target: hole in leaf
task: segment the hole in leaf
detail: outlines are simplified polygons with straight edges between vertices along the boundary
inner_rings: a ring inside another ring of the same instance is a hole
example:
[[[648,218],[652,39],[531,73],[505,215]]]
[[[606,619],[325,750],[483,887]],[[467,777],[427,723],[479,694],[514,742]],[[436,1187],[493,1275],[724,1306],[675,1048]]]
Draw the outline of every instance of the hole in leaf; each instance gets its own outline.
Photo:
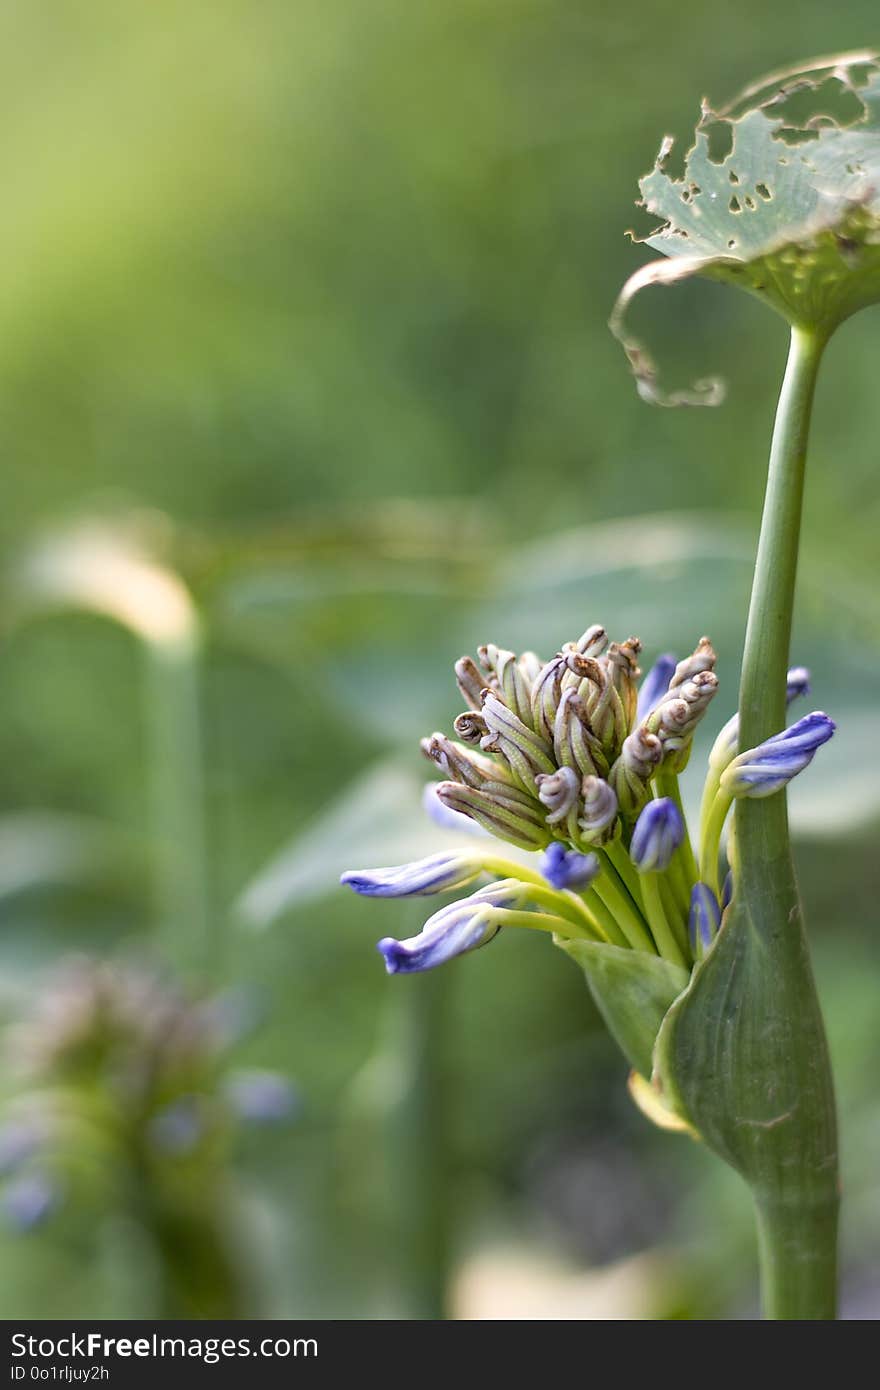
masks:
[[[745,205],[748,209],[752,211],[756,210],[756,204],[754,200],[750,195],[746,195],[744,199]]]
[[[735,195],[730,197],[729,206],[730,213],[739,214],[742,210],[741,205],[737,197]]]
[[[727,120],[715,119],[704,125],[704,132],[706,136],[708,148],[707,152],[709,160],[716,164],[723,164],[732,152],[734,139],[732,126]]]
[[[731,169],[728,176],[730,183],[735,185],[739,183],[739,177],[734,170]]]
[[[774,120],[781,117],[784,126],[806,133],[812,125],[821,124],[845,127],[862,120],[865,114],[865,106],[854,89],[833,75],[824,80],[814,81],[807,78],[784,87],[762,106],[763,111]]]
[[[766,184],[762,182],[756,183],[756,191],[760,197],[766,201],[770,201],[772,198],[772,193]]]
[[[735,238],[730,238],[727,243],[728,249],[734,249],[737,243]]]

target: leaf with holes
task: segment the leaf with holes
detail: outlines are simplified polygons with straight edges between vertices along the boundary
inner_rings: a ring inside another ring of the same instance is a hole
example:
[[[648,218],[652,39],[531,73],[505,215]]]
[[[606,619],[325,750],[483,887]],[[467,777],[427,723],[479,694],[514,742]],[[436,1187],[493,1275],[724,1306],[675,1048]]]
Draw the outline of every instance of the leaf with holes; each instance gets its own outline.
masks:
[[[628,307],[637,292],[652,284],[668,285],[697,274],[741,287],[771,305],[793,325],[817,329],[827,335],[857,310],[880,300],[880,54],[860,52],[766,78],[719,113],[704,105],[682,176],[674,179],[668,169],[674,142],[664,139],[653,171],[641,181],[642,206],[663,221],[644,241],[667,259],[649,263],[630,278],[615,305],[610,326],[625,348],[642,397],[658,405],[717,404],[723,397],[722,384],[713,378],[668,396],[658,389],[655,364],[624,324]]]

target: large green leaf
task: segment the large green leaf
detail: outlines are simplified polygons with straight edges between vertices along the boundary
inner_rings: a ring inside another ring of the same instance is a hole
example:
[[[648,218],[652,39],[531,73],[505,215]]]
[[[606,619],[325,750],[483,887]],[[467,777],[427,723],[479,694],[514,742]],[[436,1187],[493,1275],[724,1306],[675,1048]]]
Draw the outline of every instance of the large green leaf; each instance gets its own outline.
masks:
[[[651,284],[671,284],[697,274],[744,288],[773,307],[791,323],[829,332],[858,309],[880,301],[880,57],[874,52],[847,55],[765,79],[718,114],[705,104],[681,177],[673,177],[668,168],[674,142],[664,139],[653,171],[639,183],[645,208],[663,220],[646,243],[669,259],[644,265],[625,285],[610,324],[626,350],[642,397],[658,404],[717,404],[724,395],[719,381],[709,379],[668,397],[657,389],[655,363],[625,327],[625,313],[635,294]]]

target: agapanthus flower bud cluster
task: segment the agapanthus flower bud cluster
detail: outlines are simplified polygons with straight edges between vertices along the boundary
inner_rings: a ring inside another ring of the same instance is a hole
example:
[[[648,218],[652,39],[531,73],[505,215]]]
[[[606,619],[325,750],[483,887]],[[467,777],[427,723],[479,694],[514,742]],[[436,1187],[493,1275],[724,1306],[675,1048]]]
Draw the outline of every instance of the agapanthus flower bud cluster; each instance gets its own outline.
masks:
[[[505,925],[548,930],[563,941],[577,938],[659,955],[688,970],[711,948],[735,883],[735,849],[728,845],[729,871],[723,891],[722,833],[734,798],[773,796],[804,768],[835,729],[827,715],[815,711],[755,749],[739,751],[739,718],[730,719],[718,736],[709,759],[699,846],[690,844],[677,778],[690,758],[695,731],[717,691],[716,652],[706,636],[683,661],[664,653],[641,680],[639,638],[610,643],[603,627],[594,625],[544,663],[533,651],[521,654],[490,644],[455,664],[456,680],[467,707],[454,721],[455,739],[437,731],[422,742],[422,751],[443,773],[426,805],[459,828],[469,824],[482,833],[472,850],[452,850],[412,864],[346,873],[342,881],[368,897],[424,896],[465,887],[486,874],[497,880],[433,914],[418,935],[401,943],[387,936],[378,945],[390,973],[424,970],[489,943]],[[808,690],[808,673],[799,667],[789,672],[789,702]],[[500,840],[534,853],[533,867],[505,858]]]
[[[519,655],[491,644],[480,648],[476,662],[465,656],[456,663],[456,678],[468,708],[453,721],[457,740],[438,732],[423,741],[423,752],[438,765],[446,778],[436,789],[441,803],[470,817],[498,837],[528,849],[542,849],[556,838],[584,854],[614,838],[650,799],[652,783],[662,769],[679,771],[687,761],[695,728],[716,692],[715,653],[708,639],[703,637],[693,654],[678,664],[664,659],[645,684],[648,697],[640,700],[639,639],[632,637],[620,643],[610,642],[603,627],[595,625],[544,663],[532,651]]]
[[[240,1035],[241,1014],[230,997],[192,999],[172,982],[141,966],[82,959],[67,962],[42,991],[30,1014],[7,1030],[4,1049],[7,1069],[16,1082],[0,1117],[0,1208],[9,1223],[22,1230],[35,1225],[62,1204],[96,1198],[102,1205],[147,1181],[154,1199],[191,1189],[206,1193],[224,1176],[236,1131],[244,1124],[273,1123],[289,1116],[297,1103],[292,1085],[278,1073],[231,1068],[228,1053]],[[83,1183],[83,1174],[92,1174],[93,1189]],[[125,1177],[134,1168],[136,1182]]]

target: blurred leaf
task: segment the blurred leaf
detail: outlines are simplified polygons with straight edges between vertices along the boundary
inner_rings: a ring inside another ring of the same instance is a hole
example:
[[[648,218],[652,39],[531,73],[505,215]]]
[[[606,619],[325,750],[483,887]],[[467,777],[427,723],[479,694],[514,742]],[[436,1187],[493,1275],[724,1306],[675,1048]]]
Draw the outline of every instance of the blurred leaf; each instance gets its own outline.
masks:
[[[352,784],[313,821],[309,829],[267,865],[242,892],[235,910],[242,923],[251,927],[266,927],[291,908],[300,908],[338,888],[340,876],[346,869],[403,863],[455,845],[473,848],[473,836],[445,829],[431,820],[421,805],[425,783],[392,758],[374,765]],[[524,863],[534,856],[505,845],[505,857]]]
[[[130,857],[130,848],[121,835],[110,827],[81,817],[44,812],[21,812],[0,817],[0,898],[9,897],[46,885],[67,885],[106,875],[108,871],[118,871],[121,856]]]
[[[197,618],[191,599],[179,577],[149,554],[140,535],[136,516],[111,522],[100,520],[82,521],[43,536],[27,549],[13,570],[13,586],[25,611],[72,607],[96,613],[120,623],[145,641],[162,648],[189,648],[196,638]]]

